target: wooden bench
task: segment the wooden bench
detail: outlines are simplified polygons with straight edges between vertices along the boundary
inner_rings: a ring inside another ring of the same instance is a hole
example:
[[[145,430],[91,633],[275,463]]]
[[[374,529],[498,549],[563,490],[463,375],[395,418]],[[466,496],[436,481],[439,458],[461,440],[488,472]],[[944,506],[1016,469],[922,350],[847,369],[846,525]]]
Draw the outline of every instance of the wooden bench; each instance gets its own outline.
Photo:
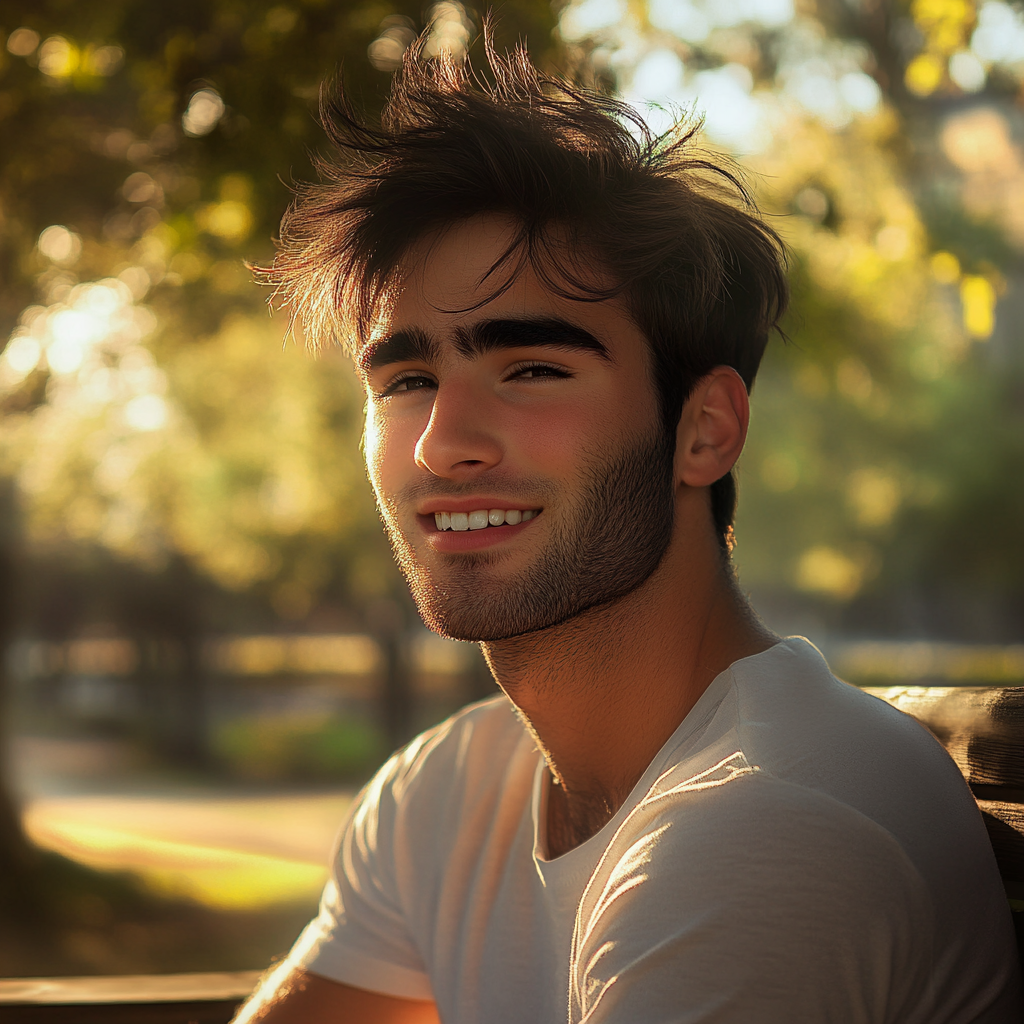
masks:
[[[921,721],[947,749],[965,777],[979,805],[1013,913],[1018,945],[1024,967],[1024,687],[896,687],[864,689]]]
[[[227,1024],[255,986],[262,971],[110,977],[11,979],[0,981],[0,1024]]]
[[[1005,885],[1017,932],[1018,946],[1024,952],[1024,687],[894,687],[865,689],[919,719],[946,747],[963,773],[978,801]],[[224,974],[36,979],[0,980],[0,1024],[226,1024],[256,983],[259,971]]]

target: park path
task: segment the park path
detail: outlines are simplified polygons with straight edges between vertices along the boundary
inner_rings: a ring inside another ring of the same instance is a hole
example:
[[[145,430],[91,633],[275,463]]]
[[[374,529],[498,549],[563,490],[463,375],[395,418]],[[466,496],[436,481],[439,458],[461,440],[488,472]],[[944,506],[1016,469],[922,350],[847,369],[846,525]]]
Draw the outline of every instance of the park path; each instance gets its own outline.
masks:
[[[333,839],[352,798],[351,790],[281,792],[202,788],[137,777],[118,768],[116,752],[90,743],[22,740],[14,744],[15,777],[22,796],[23,818],[28,835],[38,844],[96,868],[132,871],[152,888],[170,895],[191,897],[208,905],[228,909],[254,909],[284,902],[314,902],[326,878],[326,867]]]

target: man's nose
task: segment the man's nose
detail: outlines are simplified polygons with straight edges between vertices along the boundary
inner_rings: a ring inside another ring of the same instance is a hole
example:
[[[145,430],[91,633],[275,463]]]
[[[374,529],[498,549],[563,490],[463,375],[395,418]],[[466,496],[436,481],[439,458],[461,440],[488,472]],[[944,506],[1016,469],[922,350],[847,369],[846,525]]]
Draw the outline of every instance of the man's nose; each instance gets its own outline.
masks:
[[[415,458],[416,464],[436,476],[451,479],[469,478],[495,466],[502,460],[503,450],[500,434],[500,420],[483,390],[452,383],[437,390],[429,420],[416,445]]]

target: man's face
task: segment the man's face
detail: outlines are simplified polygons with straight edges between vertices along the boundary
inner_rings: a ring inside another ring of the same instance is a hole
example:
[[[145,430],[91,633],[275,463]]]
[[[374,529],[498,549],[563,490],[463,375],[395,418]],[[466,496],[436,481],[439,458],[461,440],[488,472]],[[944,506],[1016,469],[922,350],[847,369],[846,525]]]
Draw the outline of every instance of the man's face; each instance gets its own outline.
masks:
[[[365,447],[369,473],[393,548],[426,624],[441,634],[463,640],[498,640],[549,627],[632,592],[654,572],[671,539],[673,516],[672,452],[660,423],[655,392],[650,379],[648,344],[618,301],[580,302],[553,295],[528,267],[503,294],[472,309],[496,287],[493,279],[479,283],[512,237],[507,220],[481,216],[412,248],[403,289],[384,331],[357,357],[368,394]]]

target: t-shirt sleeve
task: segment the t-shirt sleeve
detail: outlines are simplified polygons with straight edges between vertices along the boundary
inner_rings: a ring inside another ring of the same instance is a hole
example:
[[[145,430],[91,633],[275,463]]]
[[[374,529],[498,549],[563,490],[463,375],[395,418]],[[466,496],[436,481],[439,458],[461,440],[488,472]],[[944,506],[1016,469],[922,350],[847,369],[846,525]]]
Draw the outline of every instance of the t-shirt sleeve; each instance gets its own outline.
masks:
[[[888,833],[855,811],[819,794],[749,769],[722,785],[662,796],[638,807],[615,836],[580,903],[573,943],[569,998],[569,1024],[790,1024],[794,1021],[870,1024],[928,1022],[932,913],[925,887],[899,845]]]
[[[323,893],[318,914],[302,933],[288,957],[293,964],[327,978],[380,993],[409,998],[432,999],[431,985],[422,958],[409,931],[396,865],[396,845],[402,842],[402,807],[395,791],[401,789],[402,762],[399,754],[385,765],[357,799],[336,843],[330,876]]]

